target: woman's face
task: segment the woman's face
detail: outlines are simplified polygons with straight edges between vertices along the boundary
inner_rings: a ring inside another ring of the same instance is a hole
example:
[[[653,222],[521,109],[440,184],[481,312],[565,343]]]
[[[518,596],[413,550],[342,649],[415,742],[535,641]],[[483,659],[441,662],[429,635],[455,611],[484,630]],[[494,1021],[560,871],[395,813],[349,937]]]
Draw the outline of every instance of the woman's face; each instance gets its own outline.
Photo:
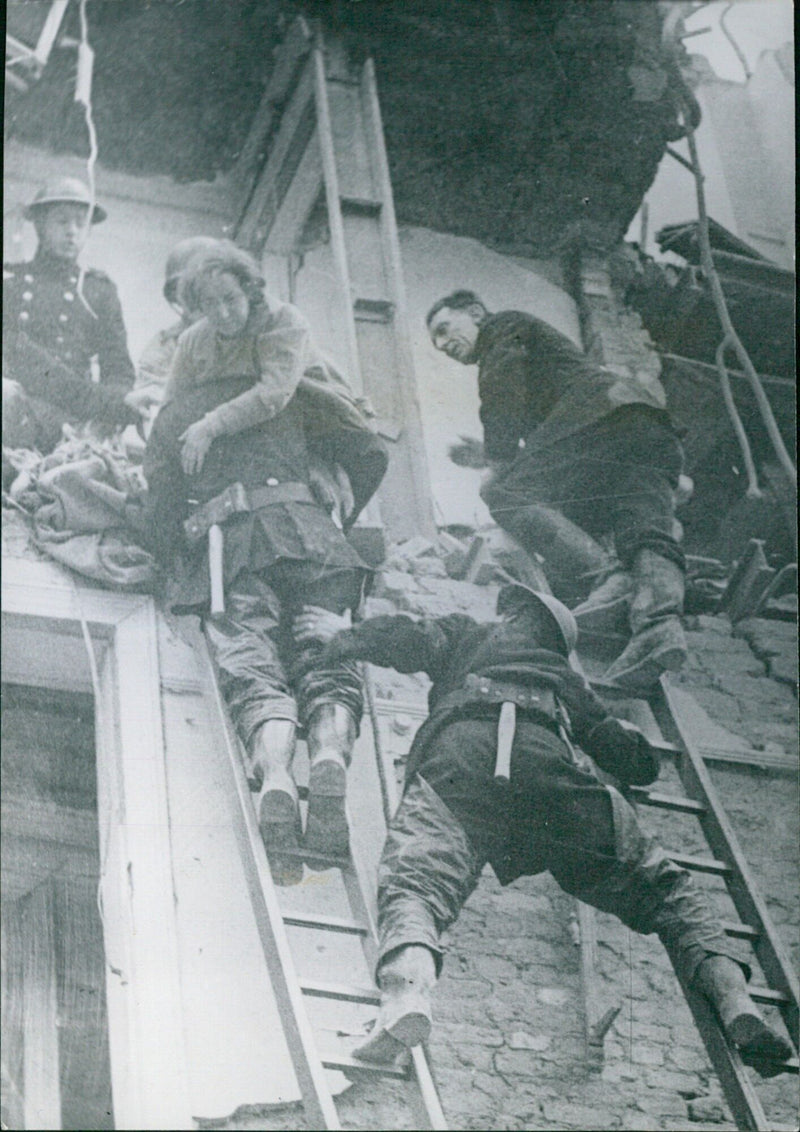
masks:
[[[243,330],[249,317],[250,303],[248,297],[235,276],[228,272],[220,271],[209,275],[200,282],[197,288],[200,314],[207,318],[213,329],[221,336],[230,337],[237,335]]]

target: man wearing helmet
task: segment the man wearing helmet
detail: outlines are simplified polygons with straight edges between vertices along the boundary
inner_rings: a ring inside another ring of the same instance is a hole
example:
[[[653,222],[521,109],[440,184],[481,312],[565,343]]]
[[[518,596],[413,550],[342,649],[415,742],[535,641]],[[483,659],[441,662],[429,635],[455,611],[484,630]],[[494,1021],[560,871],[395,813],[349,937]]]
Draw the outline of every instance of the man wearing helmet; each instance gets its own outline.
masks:
[[[47,452],[60,440],[62,423],[96,421],[113,426],[137,423],[149,399],[143,392],[133,392],[134,370],[128,353],[125,328],[116,288],[104,272],[80,268],[77,261],[91,225],[104,221],[106,211],[92,202],[87,188],[80,180],[59,177],[42,187],[24,213],[37,230],[38,246],[32,261],[4,265],[3,315],[4,409],[4,443],[10,447],[34,447]],[[99,369],[99,382],[92,381],[92,360]]]
[[[364,660],[405,672],[424,671],[432,678],[428,715],[410,747],[403,799],[389,827],[378,873],[378,900],[380,1013],[371,1038],[356,1054],[365,1060],[386,1061],[429,1036],[432,991],[444,958],[439,936],[455,921],[488,861],[502,885],[548,869],[563,889],[587,903],[614,914],[639,933],[657,932],[679,971],[710,999],[744,1060],[765,1072],[775,1072],[774,1062],[791,1056],[790,1047],[766,1025],[748,994],[742,964],[703,894],[653,839],[644,836],[633,809],[616,787],[604,784],[587,759],[575,755],[572,740],[604,771],[624,785],[652,783],[660,773],[657,755],[639,729],[614,717],[567,661],[578,637],[573,614],[554,598],[517,583],[500,590],[497,622],[481,624],[462,614],[417,622],[405,616],[375,617],[349,630],[335,614],[307,606],[294,623],[298,641],[327,641],[322,657],[327,664]]]

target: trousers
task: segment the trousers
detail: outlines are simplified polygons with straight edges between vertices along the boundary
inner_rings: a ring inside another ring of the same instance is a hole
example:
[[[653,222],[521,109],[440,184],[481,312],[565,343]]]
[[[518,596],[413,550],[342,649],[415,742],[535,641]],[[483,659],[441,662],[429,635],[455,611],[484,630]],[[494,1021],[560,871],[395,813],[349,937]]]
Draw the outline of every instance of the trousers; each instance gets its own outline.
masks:
[[[521,539],[527,546],[536,519],[530,505],[543,505],[557,510],[597,539],[612,534],[617,555],[626,568],[630,568],[639,550],[647,548],[684,566],[683,552],[673,534],[674,494],[683,466],[683,451],[679,440],[662,413],[642,405],[628,405],[620,408],[586,428],[538,451],[534,444],[520,451],[506,471],[491,481],[482,494],[496,523],[513,534],[521,529]]]
[[[304,728],[314,711],[323,704],[340,704],[350,712],[358,728],[363,712],[363,686],[356,661],[321,664],[320,656],[323,646],[319,642],[295,643],[291,622],[305,604],[316,605],[339,614],[358,606],[366,574],[358,569],[331,569],[314,562],[282,559],[260,572],[242,571],[226,591],[226,613],[206,620],[204,628],[218,670],[221,690],[244,745],[263,724],[272,719],[287,719]]]
[[[518,718],[509,785],[500,785],[493,776],[496,747],[496,722],[480,719],[461,719],[445,727],[409,784],[388,832],[379,868],[378,921],[380,940],[379,963],[400,947],[415,943],[431,949],[439,967],[443,958],[440,935],[455,921],[488,861],[504,885],[519,876],[548,870],[562,889],[594,907],[614,914],[631,929],[643,934],[657,933],[681,972],[690,978],[708,954],[727,955],[746,968],[735,945],[724,934],[709,900],[685,869],[672,862],[663,848],[640,828],[635,812],[616,789],[602,783],[590,769],[579,766],[565,743],[553,732],[535,722]]]

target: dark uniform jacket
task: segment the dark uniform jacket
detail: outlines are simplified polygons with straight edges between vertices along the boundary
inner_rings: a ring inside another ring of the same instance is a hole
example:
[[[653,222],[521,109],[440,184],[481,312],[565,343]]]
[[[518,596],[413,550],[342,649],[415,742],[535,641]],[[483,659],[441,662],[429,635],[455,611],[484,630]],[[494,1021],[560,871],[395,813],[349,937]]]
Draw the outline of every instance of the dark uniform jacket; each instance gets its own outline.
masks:
[[[526,449],[546,447],[590,425],[625,404],[642,404],[663,411],[664,405],[643,385],[615,374],[590,361],[569,339],[543,321],[523,312],[504,311],[487,317],[481,325],[476,343],[476,355],[479,365],[480,415],[484,431],[485,454],[491,461],[509,461],[516,456],[521,438],[525,440]]]
[[[624,728],[561,654],[541,646],[536,639],[535,622],[524,615],[495,623],[480,623],[465,615],[455,614],[440,619],[415,621],[403,615],[372,618],[336,635],[325,650],[332,659],[361,659],[402,672],[426,671],[433,682],[429,695],[429,716],[414,738],[406,770],[407,783],[419,769],[424,775],[424,762],[442,728],[458,718],[498,719],[503,697],[525,705],[528,693],[545,689],[554,693],[563,710],[561,716],[574,741],[603,769],[629,783],[653,781],[658,771],[657,757],[641,733]],[[531,696],[529,712],[536,721],[556,725],[538,714]],[[493,687],[502,691],[493,695]]]
[[[367,430],[337,433],[323,430],[321,440],[314,428],[319,425],[298,392],[282,412],[252,429],[214,439],[199,474],[185,477],[180,464],[181,436],[188,426],[223,401],[236,396],[252,385],[252,378],[212,382],[162,407],[150,435],[143,463],[148,486],[148,526],[153,550],[174,573],[175,583],[171,597],[174,607],[204,606],[209,596],[206,539],[193,548],[187,545],[182,522],[197,508],[218,496],[234,483],[241,483],[247,490],[287,484],[309,484],[309,452],[319,446],[349,472],[358,511],[375,491],[386,469],[387,455],[381,440]],[[330,569],[367,569],[325,509],[315,502],[280,502],[233,515],[224,522],[224,579],[227,587],[242,570],[264,570],[281,558],[316,562]]]
[[[82,286],[83,302],[78,292],[79,266],[38,254],[32,261],[4,265],[3,316],[5,377],[18,381],[28,393],[65,409],[65,419],[85,420],[100,419],[122,424],[138,420],[138,414],[123,404],[123,396],[134,385],[134,368],[128,353],[125,329],[116,287],[104,273],[90,268],[85,271]],[[91,383],[91,358],[98,358],[100,384]]]

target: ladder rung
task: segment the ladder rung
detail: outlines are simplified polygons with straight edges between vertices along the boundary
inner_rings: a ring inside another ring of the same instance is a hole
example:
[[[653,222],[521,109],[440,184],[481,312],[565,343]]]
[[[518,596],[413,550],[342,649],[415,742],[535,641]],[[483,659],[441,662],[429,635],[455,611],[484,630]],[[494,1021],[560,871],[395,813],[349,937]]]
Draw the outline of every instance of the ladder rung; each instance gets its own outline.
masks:
[[[382,202],[372,199],[347,196],[340,196],[340,206],[344,215],[368,217],[374,218],[379,216],[382,208]]]
[[[737,938],[749,941],[755,943],[760,937],[760,932],[756,929],[746,924],[730,922],[723,922],[721,925],[726,934],[733,938]]]
[[[387,300],[363,298],[355,298],[353,306],[355,320],[388,323],[392,320],[394,313],[394,304]]]
[[[754,1001],[764,1004],[780,1006],[789,1002],[788,996],[783,992],[769,987],[765,987],[748,985],[748,993]]]
[[[304,994],[310,996],[370,1005],[380,1005],[380,992],[374,988],[358,987],[350,984],[321,982],[314,980],[300,980],[300,987]]]
[[[652,791],[644,787],[638,787],[634,786],[629,789],[630,794],[637,802],[666,810],[703,816],[706,812],[705,804],[689,798]]]
[[[349,868],[351,863],[349,857],[328,855],[312,852],[302,847],[295,848],[274,848],[274,854],[276,858],[281,859],[302,861],[311,868],[320,871],[332,868],[337,868],[343,870]]]
[[[320,1058],[324,1068],[338,1070],[344,1073],[349,1077],[354,1077],[358,1075],[380,1076],[403,1080],[409,1080],[409,1069],[395,1064],[379,1064],[363,1061],[355,1057],[343,1054],[330,1054],[322,1053]]]
[[[668,852],[669,859],[691,871],[702,872],[726,877],[732,875],[733,870],[725,862],[710,858],[701,858],[683,854]]]
[[[302,927],[312,929],[322,930],[365,937],[369,934],[368,929],[352,920],[329,916],[293,912],[283,913],[283,921],[288,926]]]

